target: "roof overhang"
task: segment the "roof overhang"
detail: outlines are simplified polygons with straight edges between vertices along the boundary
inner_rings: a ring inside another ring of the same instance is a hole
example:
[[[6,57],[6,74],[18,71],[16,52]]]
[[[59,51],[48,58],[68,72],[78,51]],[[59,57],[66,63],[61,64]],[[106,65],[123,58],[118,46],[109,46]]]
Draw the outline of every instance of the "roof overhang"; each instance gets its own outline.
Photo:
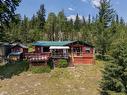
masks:
[[[70,49],[69,46],[50,46],[50,49]]]

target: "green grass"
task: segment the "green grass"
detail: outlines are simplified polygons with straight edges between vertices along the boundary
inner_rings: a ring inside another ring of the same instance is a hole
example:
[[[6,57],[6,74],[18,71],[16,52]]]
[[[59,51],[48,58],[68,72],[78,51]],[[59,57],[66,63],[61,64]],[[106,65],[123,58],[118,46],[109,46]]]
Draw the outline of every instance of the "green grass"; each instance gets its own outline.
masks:
[[[30,68],[30,71],[33,73],[50,73],[51,71],[50,67],[48,66],[34,66]]]
[[[4,78],[10,78],[14,75],[18,75],[23,72],[28,70],[29,66],[29,65],[26,61],[22,61],[20,62],[12,63],[8,64],[10,63],[0,66],[0,76]]]
[[[102,74],[101,74],[100,70],[102,70],[104,66],[103,64],[106,62],[98,60],[97,59],[96,64],[90,65],[76,65],[75,67],[71,68],[56,68],[49,73],[34,74],[30,72],[29,71],[14,77],[9,80],[5,80],[2,82],[0,82],[0,92],[3,91],[7,91],[9,95],[16,95],[21,93],[24,92],[22,95],[60,95],[100,95],[99,92],[99,82],[101,79]],[[25,90],[23,89],[24,87],[25,89]],[[27,90],[27,92],[24,91]],[[7,87],[6,85],[7,83]]]

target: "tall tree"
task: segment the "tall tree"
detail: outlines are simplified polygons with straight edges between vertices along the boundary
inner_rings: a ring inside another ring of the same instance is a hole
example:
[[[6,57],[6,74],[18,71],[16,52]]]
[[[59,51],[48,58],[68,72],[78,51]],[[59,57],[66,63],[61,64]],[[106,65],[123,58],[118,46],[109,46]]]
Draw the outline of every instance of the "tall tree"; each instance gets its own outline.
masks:
[[[79,32],[81,23],[81,21],[78,14],[77,13],[76,18],[74,23],[74,27],[77,32]]]
[[[56,22],[57,24],[56,20],[57,18],[55,14],[56,13],[49,13],[45,26],[45,31],[48,33],[46,33],[48,37],[48,41],[49,40],[53,41],[56,40],[56,34],[58,37],[58,34],[56,32]]]
[[[38,26],[40,30],[43,30],[44,29],[45,19],[45,10],[44,5],[43,3],[40,7],[40,8],[37,13],[38,21]]]
[[[1,39],[5,36],[4,33],[5,35],[4,30],[5,26],[8,26],[10,21],[14,20],[13,21],[15,20],[15,14],[16,6],[18,6],[21,0],[0,0],[0,41],[4,40],[5,39]]]
[[[30,31],[29,25],[29,21],[28,17],[24,16],[24,21],[23,19],[21,26],[22,24],[21,28],[22,26],[21,32],[22,30],[21,34],[22,42],[27,43],[29,42],[28,35],[29,29]]]
[[[64,13],[64,10],[63,10],[59,12],[57,16],[57,26],[58,32],[58,36],[57,40],[63,40],[64,36],[63,38],[64,34],[63,36],[64,32],[66,32],[66,29],[67,19]]]
[[[104,56],[105,55],[107,51],[109,46],[110,46],[111,41],[110,39],[112,36],[112,31],[109,30],[111,25],[112,20],[114,17],[114,9],[111,8],[110,0],[101,0],[100,3],[100,7],[98,7],[99,12],[98,16],[97,25],[97,33],[96,38],[97,36],[96,44],[99,51],[101,51],[101,54]]]

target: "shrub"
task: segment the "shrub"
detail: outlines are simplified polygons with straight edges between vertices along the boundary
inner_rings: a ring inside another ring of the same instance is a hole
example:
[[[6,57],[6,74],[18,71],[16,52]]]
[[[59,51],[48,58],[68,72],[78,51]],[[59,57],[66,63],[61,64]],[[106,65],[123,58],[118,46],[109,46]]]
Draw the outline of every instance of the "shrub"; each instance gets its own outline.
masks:
[[[101,54],[96,54],[96,59],[107,61],[109,61],[113,60],[113,57],[109,56],[111,55],[106,55],[102,56]]]
[[[64,68],[68,66],[68,64],[67,60],[63,59],[60,59],[58,62],[57,67],[62,68]]]
[[[30,71],[32,71],[32,73],[47,73],[51,72],[51,70],[49,66],[34,66],[32,67],[31,67]]]
[[[18,75],[23,72],[28,70],[29,69],[29,65],[27,61],[19,61],[21,62],[11,63],[10,63],[0,66],[0,76],[3,76],[5,78],[10,78],[14,75]]]
[[[47,65],[52,69],[55,67],[53,66],[54,64],[51,58],[47,63]]]

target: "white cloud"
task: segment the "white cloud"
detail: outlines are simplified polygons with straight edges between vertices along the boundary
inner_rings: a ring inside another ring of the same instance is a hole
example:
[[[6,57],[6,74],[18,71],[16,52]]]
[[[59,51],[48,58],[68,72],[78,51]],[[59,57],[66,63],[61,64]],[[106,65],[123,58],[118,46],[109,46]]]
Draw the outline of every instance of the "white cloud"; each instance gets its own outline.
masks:
[[[100,0],[91,0],[91,2],[94,6],[99,7],[100,5]]]
[[[74,22],[76,18],[76,15],[71,15],[67,17],[68,20],[72,19]],[[83,16],[82,15],[78,15],[80,20],[84,19],[82,18]],[[86,20],[88,20],[88,17],[85,17]]]
[[[74,11],[74,9],[70,7],[71,8],[67,8],[69,9],[67,10]]]
[[[100,4],[101,0],[90,0],[93,6],[98,7],[100,7]],[[106,0],[108,1],[110,0]]]

